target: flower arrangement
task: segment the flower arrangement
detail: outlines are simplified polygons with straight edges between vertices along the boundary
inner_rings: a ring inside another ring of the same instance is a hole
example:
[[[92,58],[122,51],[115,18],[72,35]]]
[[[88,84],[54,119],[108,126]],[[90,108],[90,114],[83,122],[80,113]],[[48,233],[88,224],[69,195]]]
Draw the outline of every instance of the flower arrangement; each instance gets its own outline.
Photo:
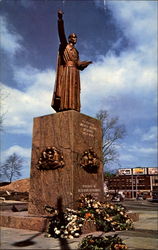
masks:
[[[91,220],[93,219],[96,224],[97,228],[97,230],[106,232],[110,231],[123,230],[128,230],[133,228],[132,221],[128,216],[126,208],[120,204],[113,204],[101,202],[98,201],[90,195],[84,196],[82,195],[80,199],[79,200],[79,205],[78,209],[82,215],[82,217],[88,219],[86,220]]]
[[[127,247],[120,237],[116,234],[112,236],[97,236],[89,235],[83,238],[79,246],[78,250],[105,250],[103,249],[110,250],[126,250],[127,248]]]
[[[133,229],[132,220],[128,216],[127,211],[125,207],[119,204],[112,204],[108,203],[100,202],[90,195],[82,195],[78,201],[78,209],[76,210],[71,209],[67,208],[64,212],[60,212],[56,210],[51,210],[54,211],[53,215],[49,223],[48,230],[48,237],[58,237],[71,239],[75,237],[79,237],[82,233],[82,228],[84,221],[93,221],[96,225],[97,230],[100,231],[107,232],[111,231],[128,230]]]
[[[71,209],[67,208],[65,212],[60,213],[56,210],[49,223],[47,233],[48,231],[48,233],[47,237],[64,238],[72,239],[73,238],[78,237],[80,236],[82,232],[81,232],[84,220],[84,218],[82,218],[78,212],[78,211]]]

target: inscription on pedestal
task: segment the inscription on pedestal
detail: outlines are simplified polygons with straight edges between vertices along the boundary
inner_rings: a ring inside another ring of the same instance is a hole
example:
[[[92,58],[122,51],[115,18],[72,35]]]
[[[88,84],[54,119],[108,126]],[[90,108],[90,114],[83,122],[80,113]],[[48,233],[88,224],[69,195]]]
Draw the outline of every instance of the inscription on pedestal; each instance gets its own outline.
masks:
[[[90,194],[95,197],[98,197],[101,191],[101,189],[96,187],[96,185],[90,185],[86,184],[88,185],[81,185],[81,188],[78,189],[78,192],[81,194]]]
[[[93,123],[86,120],[84,120],[82,119],[80,124],[81,132],[83,135],[88,135],[86,136],[94,137],[94,136],[96,129],[95,125]]]

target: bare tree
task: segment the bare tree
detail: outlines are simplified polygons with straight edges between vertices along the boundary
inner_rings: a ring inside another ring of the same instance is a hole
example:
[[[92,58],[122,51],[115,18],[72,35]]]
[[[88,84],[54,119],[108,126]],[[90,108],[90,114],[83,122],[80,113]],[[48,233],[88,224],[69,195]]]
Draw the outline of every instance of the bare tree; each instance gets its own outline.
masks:
[[[96,114],[96,118],[100,120],[102,125],[102,130],[103,148],[103,164],[107,166],[108,166],[115,162],[118,162],[119,156],[118,150],[117,147],[119,143],[120,140],[124,138],[126,134],[126,130],[124,125],[120,124],[119,123],[119,118],[117,117],[110,117],[109,113],[105,110],[101,110]]]
[[[0,88],[0,108],[1,106],[0,111],[0,132],[4,131],[3,130],[3,125],[6,113],[7,113],[5,102],[5,100],[8,96],[9,95],[6,91],[5,92],[3,88]]]
[[[5,161],[3,165],[2,163],[1,170],[1,176],[4,177],[8,177],[6,178],[10,181],[8,182],[12,182],[13,178],[17,178],[21,176],[21,171],[23,167],[23,158],[18,155],[15,153],[14,153],[8,157]]]

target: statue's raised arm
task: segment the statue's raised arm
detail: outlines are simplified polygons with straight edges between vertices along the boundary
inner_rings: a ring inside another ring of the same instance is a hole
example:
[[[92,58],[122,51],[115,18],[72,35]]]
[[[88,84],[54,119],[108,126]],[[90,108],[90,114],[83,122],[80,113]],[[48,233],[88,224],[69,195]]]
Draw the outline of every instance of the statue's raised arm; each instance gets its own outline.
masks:
[[[64,28],[64,23],[63,18],[62,18],[64,13],[60,10],[58,12],[58,33],[61,45],[62,44],[67,44],[67,41]]]
[[[84,70],[88,65],[92,63],[91,61],[80,61],[79,58],[79,53],[75,47],[75,45],[77,41],[77,35],[74,33],[70,34],[67,41],[65,34],[63,17],[63,13],[60,9],[58,12],[58,31],[60,42],[58,57],[57,71],[53,97],[51,107],[57,112],[68,110],[75,110],[79,112],[80,112],[80,77],[79,72],[80,70]]]
[[[63,16],[64,12],[63,14],[62,10],[58,10],[58,19],[60,19],[61,20]]]

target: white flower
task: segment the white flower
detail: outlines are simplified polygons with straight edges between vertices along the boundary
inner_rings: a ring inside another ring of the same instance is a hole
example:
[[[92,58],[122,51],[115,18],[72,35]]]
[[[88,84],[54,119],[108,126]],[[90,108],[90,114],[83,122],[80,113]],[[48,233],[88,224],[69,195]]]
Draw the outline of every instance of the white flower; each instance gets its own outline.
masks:
[[[57,230],[55,232],[57,235],[61,233],[59,232],[61,231]]]
[[[93,205],[94,208],[98,208],[98,204],[96,203],[94,204]]]
[[[71,235],[68,236],[69,239],[72,239],[75,238]]]
[[[127,218],[126,223],[131,223],[131,221],[132,220],[128,219]]]
[[[81,235],[79,233],[75,233],[74,235],[75,237],[79,237]]]
[[[71,221],[73,219],[70,217],[66,219],[69,221]]]

